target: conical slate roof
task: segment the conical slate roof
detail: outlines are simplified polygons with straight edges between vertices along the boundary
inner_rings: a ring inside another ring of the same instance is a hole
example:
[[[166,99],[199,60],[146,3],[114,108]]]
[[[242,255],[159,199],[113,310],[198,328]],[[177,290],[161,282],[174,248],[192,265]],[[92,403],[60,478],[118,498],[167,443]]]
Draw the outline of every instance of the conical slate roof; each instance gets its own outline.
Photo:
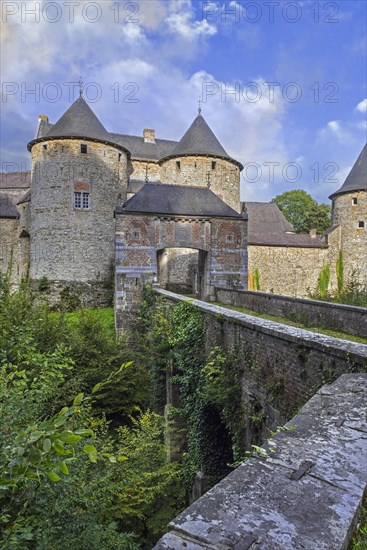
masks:
[[[222,146],[213,132],[210,128],[201,114],[199,114],[177,145],[165,159],[176,157],[192,155],[217,157],[224,158],[242,166],[239,162],[229,156]]]
[[[35,139],[28,144],[29,151],[35,143],[51,139],[62,138],[74,138],[87,139],[95,141],[99,141],[112,144],[121,149],[127,150],[120,145],[114,143],[110,135],[86,102],[83,97],[79,97],[50,129],[42,138]]]
[[[367,142],[363,149],[358,158],[347,177],[341,188],[328,197],[331,199],[340,194],[349,193],[355,191],[367,190]]]

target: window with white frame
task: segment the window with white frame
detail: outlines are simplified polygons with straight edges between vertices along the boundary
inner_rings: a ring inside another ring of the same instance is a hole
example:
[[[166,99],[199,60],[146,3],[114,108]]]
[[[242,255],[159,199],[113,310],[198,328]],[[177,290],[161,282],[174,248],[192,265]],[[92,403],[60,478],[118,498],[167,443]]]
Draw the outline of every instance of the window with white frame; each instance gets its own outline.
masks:
[[[90,193],[88,192],[76,191],[74,193],[74,208],[77,209],[90,209]]]

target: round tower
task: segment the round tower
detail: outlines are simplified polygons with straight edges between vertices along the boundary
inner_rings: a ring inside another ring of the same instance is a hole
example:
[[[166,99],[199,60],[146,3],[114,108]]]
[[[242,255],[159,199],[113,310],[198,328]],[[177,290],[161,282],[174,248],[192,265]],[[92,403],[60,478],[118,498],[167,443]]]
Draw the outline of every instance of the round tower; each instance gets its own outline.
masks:
[[[360,285],[367,286],[367,144],[366,144],[341,188],[329,197],[332,201],[332,208],[331,223],[333,227],[339,227],[339,247],[343,253],[346,281],[351,280],[352,276]]]
[[[161,182],[169,184],[209,187],[215,194],[235,210],[240,212],[240,173],[243,167],[240,163],[228,155],[200,113],[199,114],[170,155],[160,160],[161,170]]]
[[[45,276],[51,284],[51,291],[58,295],[61,290],[80,295],[84,303],[103,305],[112,289],[112,268],[114,261],[114,246],[115,234],[114,213],[116,202],[126,200],[130,152],[113,142],[110,136],[83,98],[79,97],[54,125],[47,125],[46,130],[28,145],[32,159],[31,211],[30,232],[31,245],[30,276],[32,280],[38,281]]]

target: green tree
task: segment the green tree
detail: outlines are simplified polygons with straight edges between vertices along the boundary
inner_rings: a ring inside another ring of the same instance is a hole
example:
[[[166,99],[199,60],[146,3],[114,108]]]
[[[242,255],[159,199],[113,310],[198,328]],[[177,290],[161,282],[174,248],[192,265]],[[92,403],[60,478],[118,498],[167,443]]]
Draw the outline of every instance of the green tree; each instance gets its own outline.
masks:
[[[322,234],[330,225],[330,207],[325,204],[318,204],[305,190],[293,190],[282,193],[274,198],[270,201],[276,204],[290,223],[292,223],[296,233],[307,233],[312,229],[316,229],[317,233]]]

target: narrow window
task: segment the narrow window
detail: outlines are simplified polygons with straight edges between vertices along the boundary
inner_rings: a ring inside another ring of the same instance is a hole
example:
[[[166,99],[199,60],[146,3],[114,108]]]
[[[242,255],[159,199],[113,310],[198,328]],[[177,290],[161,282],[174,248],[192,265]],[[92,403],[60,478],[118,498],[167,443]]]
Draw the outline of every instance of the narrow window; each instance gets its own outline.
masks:
[[[80,152],[83,154],[87,154],[87,145],[85,144],[81,144],[80,147]]]
[[[120,152],[118,155],[118,160],[121,161],[122,155]]]
[[[179,171],[181,169],[181,165],[180,161],[176,161],[176,167]]]
[[[234,241],[233,234],[227,234],[226,239],[227,242],[231,242],[232,243]]]
[[[89,209],[90,207],[90,193],[86,192],[83,192],[82,195],[82,205],[83,209]]]
[[[44,144],[43,146],[43,150],[47,151],[47,144]]]
[[[134,230],[133,233],[133,238],[135,239],[139,239],[140,237],[140,231],[138,230]]]
[[[363,221],[359,221],[358,223],[358,227],[363,229],[365,226],[365,222]]]
[[[353,197],[352,199],[352,203],[353,205],[357,205],[358,204],[358,200],[357,197]]]
[[[211,166],[212,170],[215,170],[216,168],[216,161],[212,161]]]
[[[82,205],[81,198],[81,192],[74,192],[74,208],[76,208],[80,209]]]

